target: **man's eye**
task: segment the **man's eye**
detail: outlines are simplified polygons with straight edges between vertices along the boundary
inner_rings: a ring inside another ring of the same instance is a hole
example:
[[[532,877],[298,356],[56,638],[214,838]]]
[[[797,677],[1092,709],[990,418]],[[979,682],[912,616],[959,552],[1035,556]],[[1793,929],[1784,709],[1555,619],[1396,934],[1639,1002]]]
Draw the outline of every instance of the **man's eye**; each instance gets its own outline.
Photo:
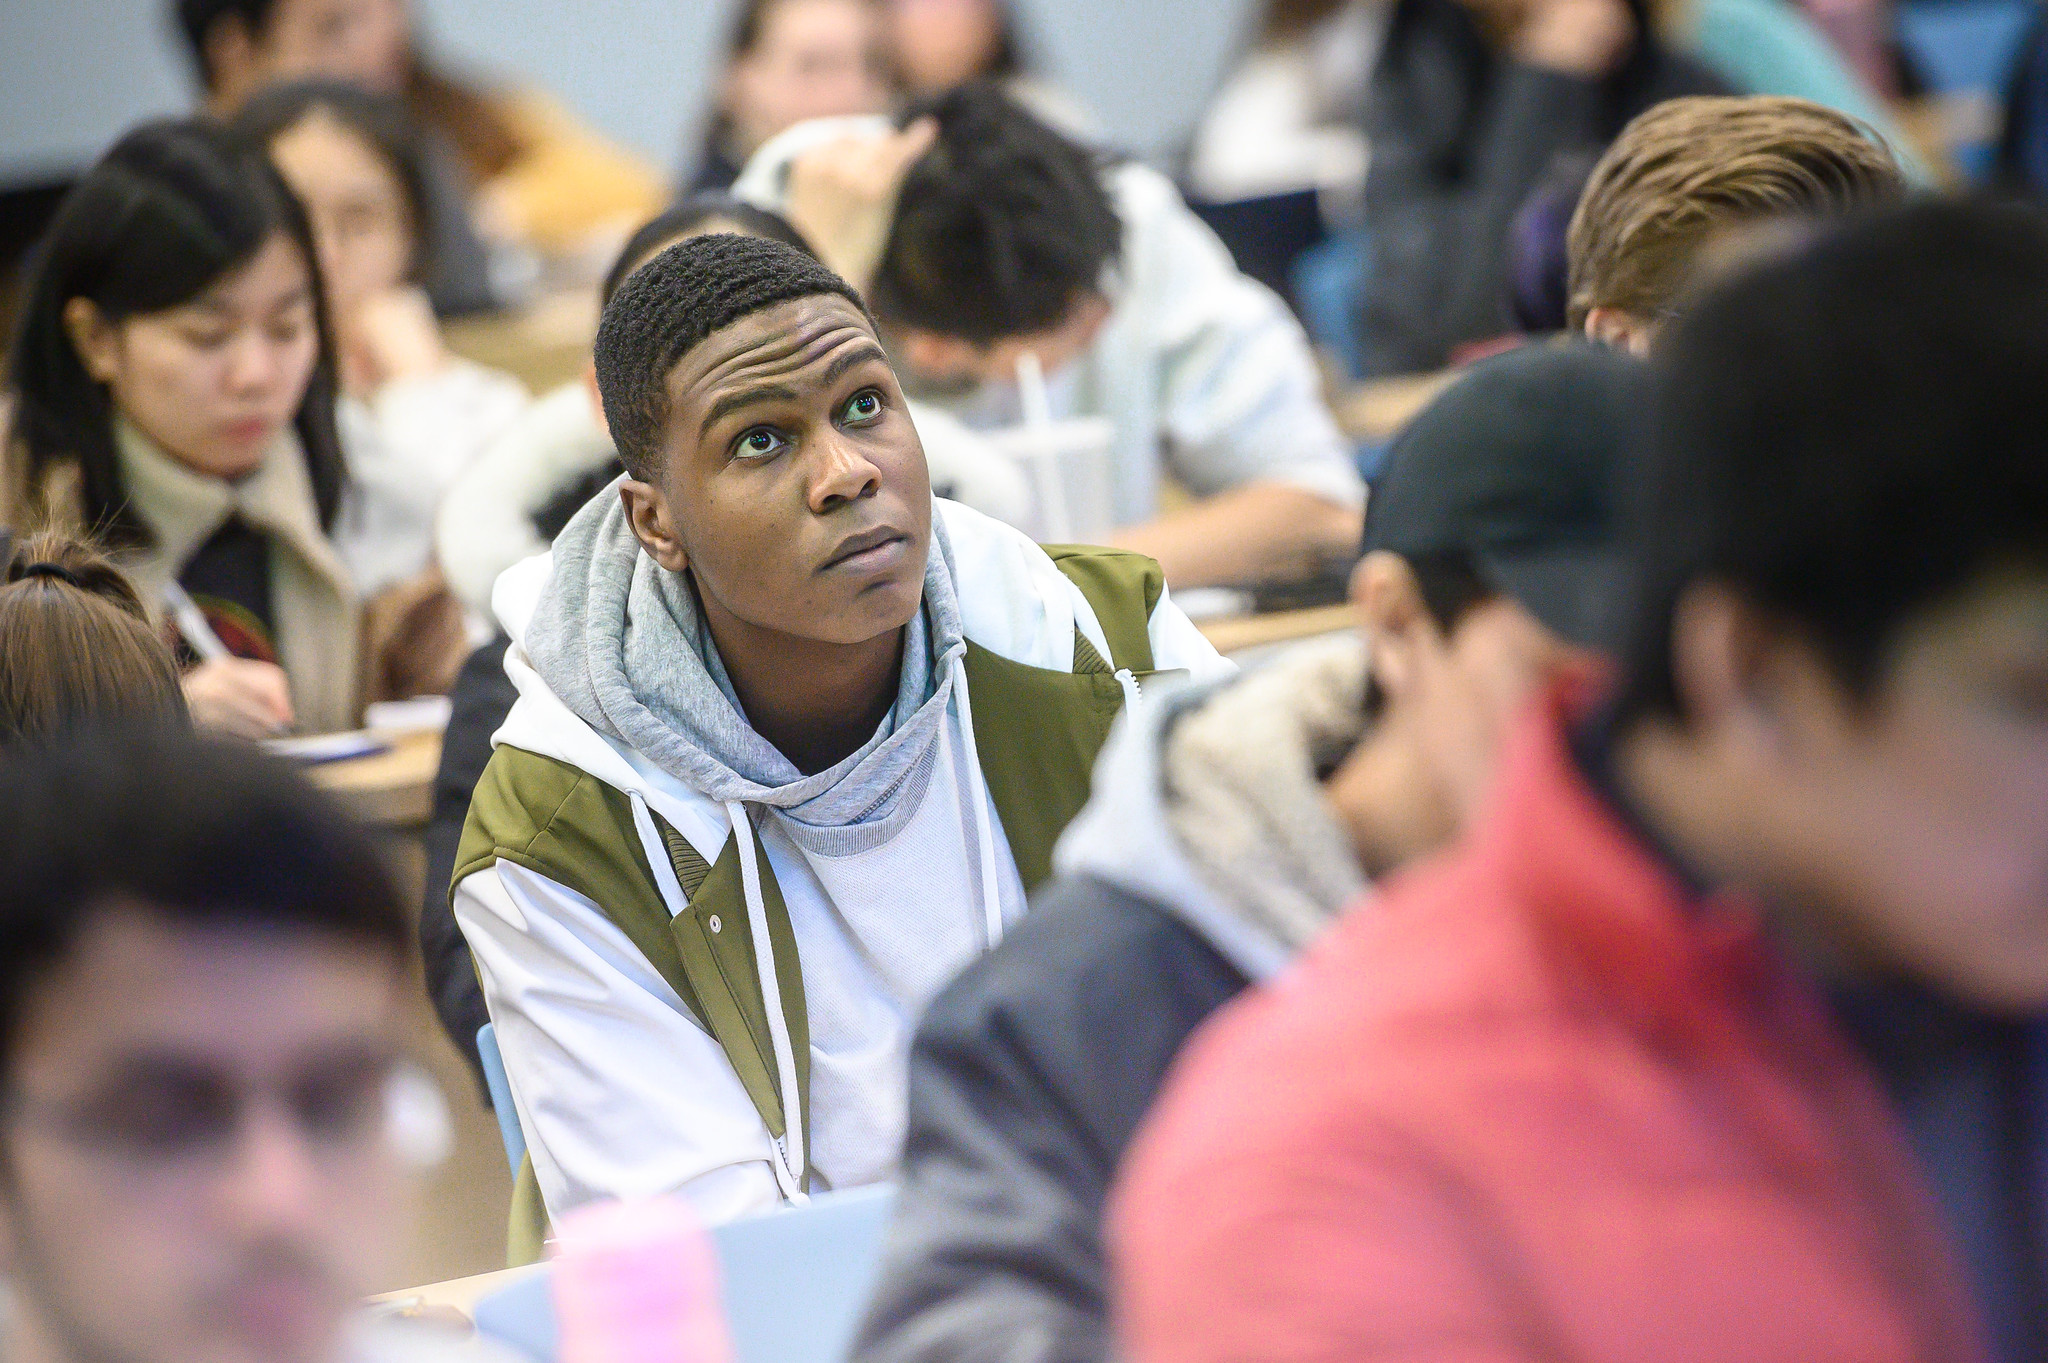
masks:
[[[755,428],[743,434],[735,444],[734,453],[736,458],[766,458],[780,451],[785,443],[777,433],[766,428]]]
[[[866,390],[852,397],[845,409],[845,419],[850,422],[864,422],[872,420],[880,415],[882,410],[882,401],[880,395],[873,390]]]

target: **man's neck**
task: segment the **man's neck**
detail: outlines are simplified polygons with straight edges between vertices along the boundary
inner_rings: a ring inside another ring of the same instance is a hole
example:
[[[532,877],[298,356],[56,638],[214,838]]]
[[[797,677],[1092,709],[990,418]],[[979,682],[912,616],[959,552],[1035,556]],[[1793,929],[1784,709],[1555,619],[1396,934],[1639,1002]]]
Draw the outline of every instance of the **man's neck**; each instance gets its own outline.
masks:
[[[839,644],[789,635],[742,621],[699,592],[704,616],[737,696],[752,727],[806,775],[830,768],[866,744],[892,706],[898,691],[905,634],[904,626],[861,643]]]

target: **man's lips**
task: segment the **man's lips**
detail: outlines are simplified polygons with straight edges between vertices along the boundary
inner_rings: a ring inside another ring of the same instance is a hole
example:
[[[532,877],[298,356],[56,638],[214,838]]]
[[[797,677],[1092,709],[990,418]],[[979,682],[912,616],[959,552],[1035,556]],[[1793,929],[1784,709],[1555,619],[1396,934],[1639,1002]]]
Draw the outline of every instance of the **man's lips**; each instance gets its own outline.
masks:
[[[874,530],[849,537],[840,544],[821,566],[820,572],[843,567],[862,568],[881,565],[900,551],[907,542],[907,535],[890,527],[881,527]]]

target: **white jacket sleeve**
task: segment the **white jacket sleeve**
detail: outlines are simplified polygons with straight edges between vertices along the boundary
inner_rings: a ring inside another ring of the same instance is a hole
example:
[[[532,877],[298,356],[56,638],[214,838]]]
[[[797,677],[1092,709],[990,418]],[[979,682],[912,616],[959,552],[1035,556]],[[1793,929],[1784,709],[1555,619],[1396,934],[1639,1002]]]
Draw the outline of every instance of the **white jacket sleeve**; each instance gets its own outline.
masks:
[[[1178,480],[1196,495],[1207,496],[1254,481],[1271,480],[1299,486],[1348,507],[1363,507],[1365,489],[1350,448],[1323,399],[1321,377],[1304,330],[1277,295],[1238,270],[1222,243],[1185,205],[1169,181],[1142,166],[1126,165],[1113,172],[1111,183],[1125,228],[1123,294],[1099,347],[1126,356],[1149,356],[1166,461]]]
[[[1160,671],[1186,670],[1190,680],[1197,683],[1235,674],[1237,665],[1221,655],[1172,599],[1169,591],[1163,590],[1148,621],[1148,634],[1152,648],[1155,668]]]
[[[454,912],[473,952],[543,1199],[552,1217],[592,1199],[683,1193],[710,1225],[776,1205],[769,1135],[720,1046],[690,1017],[677,993],[591,900],[515,863],[501,861],[464,879],[455,891]]]

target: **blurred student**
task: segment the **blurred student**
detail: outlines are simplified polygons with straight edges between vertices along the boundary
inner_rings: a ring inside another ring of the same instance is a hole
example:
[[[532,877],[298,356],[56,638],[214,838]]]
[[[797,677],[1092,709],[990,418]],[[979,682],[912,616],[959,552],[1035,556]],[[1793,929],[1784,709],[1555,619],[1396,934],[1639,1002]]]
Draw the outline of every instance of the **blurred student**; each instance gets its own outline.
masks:
[[[1696,63],[1668,51],[1655,36],[1645,0],[1396,0],[1367,99],[1365,125],[1372,156],[1364,193],[1370,255],[1360,307],[1364,366],[1368,374],[1396,374],[1441,369],[1463,348],[1508,332],[1508,232],[1517,212],[1559,155],[1603,149],[1631,117],[1667,98],[1723,92],[1724,82]]]
[[[1233,1007],[1193,1042],[1132,1153],[1110,1211],[1122,1342],[1133,1360],[1471,1359],[2030,1360],[2048,1355],[2041,1146],[2048,927],[2048,223],[2013,208],[1934,202],[1885,213],[1733,279],[1694,306],[1659,347],[1663,390],[1630,576],[1637,595],[1619,690],[1608,702],[1560,690],[1515,727],[1486,814],[1462,844],[1338,928],[1291,977]]]
[[[1310,576],[1356,549],[1364,490],[1349,448],[1322,400],[1320,376],[1302,329],[1275,294],[1240,273],[1216,237],[1191,214],[1169,181],[1134,162],[1109,166],[989,84],[973,82],[910,110],[896,134],[879,120],[805,124],[762,150],[735,188],[740,197],[781,208],[826,262],[864,290],[918,394],[939,401],[974,428],[1013,426],[1024,418],[1018,368],[1028,355],[1043,369],[1052,417],[1100,415],[1114,423],[1110,496],[1119,528],[1109,541],[1159,560],[1174,585],[1191,586]],[[1162,514],[1160,488],[1170,477],[1195,496],[1195,505]]]
[[[854,1355],[862,1363],[990,1359],[1016,1363],[1107,1358],[1112,1349],[1101,1223],[1103,1199],[1124,1149],[1189,1032],[1252,981],[1270,978],[1383,877],[1442,845],[1470,820],[1512,714],[1556,677],[1593,665],[1584,647],[1606,593],[1613,516],[1610,491],[1646,381],[1637,362],[1584,344],[1524,350],[1478,366],[1403,432],[1373,502],[1353,594],[1365,636],[1303,644],[1243,678],[1169,692],[1118,732],[1096,767],[1091,801],[1056,850],[1057,878],[1036,896],[1031,916],[938,996],[920,1023],[913,1051],[902,1189],[877,1291]]]
[[[111,561],[77,538],[46,530],[14,546],[0,586],[0,747],[54,738],[79,727],[159,723],[183,727],[190,724],[173,656],[153,628],[134,587]]]
[[[176,621],[190,663],[183,685],[196,722],[246,736],[349,728],[359,715],[360,610],[354,585],[330,537],[347,481],[335,420],[336,381],[310,232],[297,202],[267,161],[202,122],[159,121],[126,134],[73,189],[48,230],[28,286],[9,362],[15,409],[5,449],[0,523],[87,532],[114,552],[155,619]]]
[[[9,1288],[0,1349],[14,1363],[360,1363],[444,1357],[443,1346],[349,1319],[364,1294],[387,1280],[406,1235],[415,1169],[446,1141],[446,1119],[427,1080],[404,1067],[407,920],[376,846],[291,771],[245,747],[163,731],[76,737],[10,749],[0,771],[0,1013],[0,1268]]]
[[[442,235],[430,252],[429,291],[443,311],[473,310],[493,302],[487,264],[476,234],[557,256],[578,254],[658,209],[664,195],[651,168],[581,125],[557,102],[536,90],[483,90],[445,73],[420,54],[410,0],[176,0],[178,22],[204,89],[207,112],[227,119],[260,87],[281,81],[318,77],[341,80],[402,98],[429,140],[428,191]]]
[[[1836,111],[1795,98],[1759,97],[1690,97],[1661,104],[1632,120],[1595,166],[1568,229],[1568,327],[1600,342],[1645,356],[1715,250],[1735,248],[1737,234],[1773,224],[1812,224],[1901,200],[1909,189],[1898,161],[1867,127]]]
[[[340,82],[314,81],[268,87],[244,105],[232,130],[245,144],[266,152],[303,205],[310,221],[334,334],[342,392],[337,417],[349,468],[349,488],[334,535],[359,592],[367,597],[432,569],[434,516],[448,487],[527,406],[527,392],[512,376],[455,357],[448,352],[427,298],[417,286],[431,214],[423,191],[424,173],[416,131],[399,102]]]
[[[894,95],[881,11],[875,0],[742,0],[716,95],[716,104],[694,165],[686,170],[686,194],[728,189],[752,154],[765,142],[788,127],[812,118],[884,112]]]
[[[889,54],[904,93],[912,100],[925,100],[971,81],[991,81],[1057,128],[1076,136],[1093,136],[1099,131],[1094,118],[1070,96],[1034,73],[1011,0],[883,0]]]
[[[1231,202],[1311,190],[1324,197],[1326,215],[1339,222],[1356,217],[1369,155],[1362,124],[1366,93],[1393,8],[1389,0],[1267,0],[1250,48],[1235,62],[1203,114],[1190,147],[1187,172],[1191,193],[1208,202]]]
[[[600,1197],[681,1190],[710,1221],[890,1177],[900,1148],[910,1018],[963,962],[1000,938],[1048,867],[1053,840],[1085,799],[1090,764],[1115,714],[1160,670],[1227,668],[1166,595],[1155,564],[1116,551],[1072,550],[1055,559],[1016,531],[933,495],[899,386],[852,288],[795,247],[721,234],[678,242],[629,275],[605,309],[595,349],[605,413],[629,475],[571,519],[551,552],[501,577],[494,600],[514,642],[505,665],[521,693],[471,803],[451,893],[498,1031],[538,1190],[552,1214]]]

